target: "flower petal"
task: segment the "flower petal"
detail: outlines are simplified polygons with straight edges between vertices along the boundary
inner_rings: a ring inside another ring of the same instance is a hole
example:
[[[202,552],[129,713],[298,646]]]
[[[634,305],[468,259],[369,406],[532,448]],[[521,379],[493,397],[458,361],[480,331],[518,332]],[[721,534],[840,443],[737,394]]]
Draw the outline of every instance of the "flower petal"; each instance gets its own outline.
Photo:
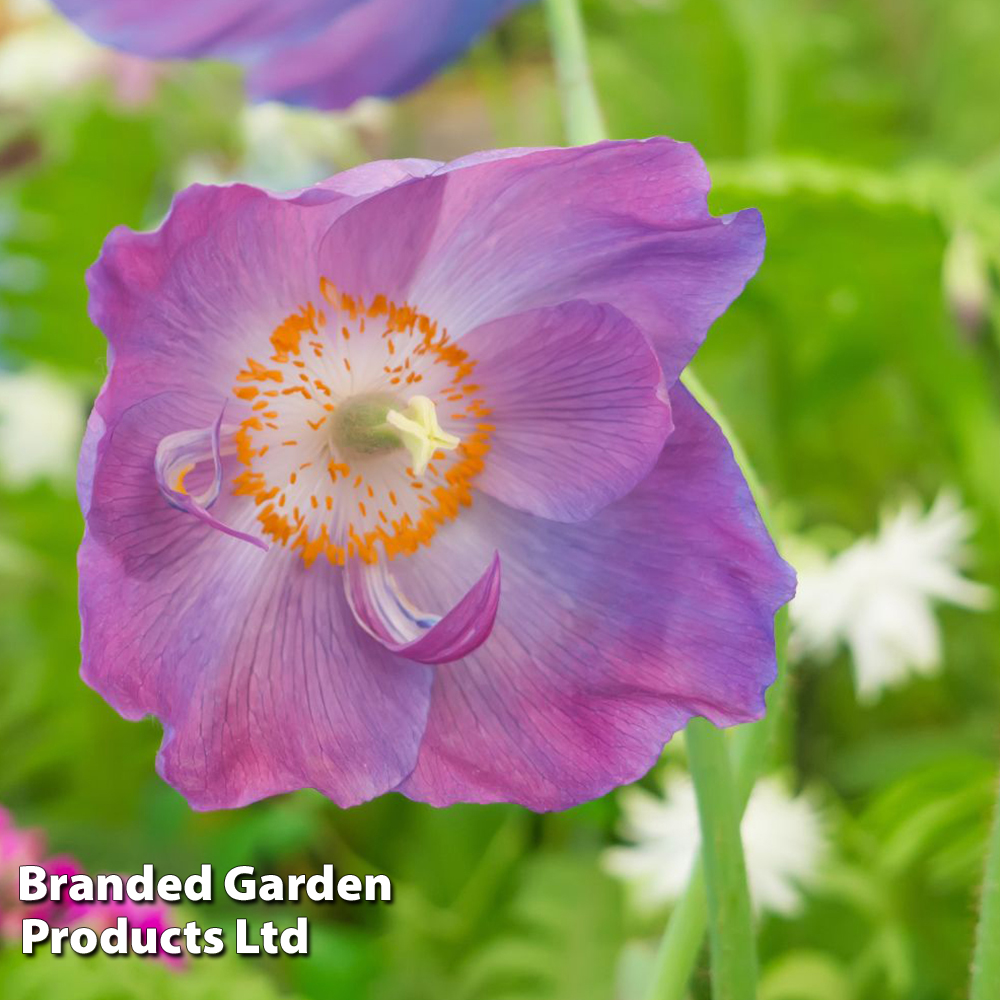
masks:
[[[369,286],[404,297],[447,328],[452,340],[487,322],[532,309],[579,299],[612,305],[637,325],[655,345],[667,385],[672,384],[704,339],[707,329],[725,310],[755,272],[763,256],[764,236],[760,215],[753,209],[722,217],[712,217],[707,209],[708,173],[693,147],[661,137],[640,142],[608,142],[582,148],[509,151],[472,156],[374,196],[339,217],[321,248],[326,274],[337,283],[341,272],[355,277],[363,259]],[[390,258],[379,260],[388,232],[395,238]]]
[[[132,0],[55,0],[58,8],[95,39],[132,54],[160,58],[225,58],[248,66],[250,91],[257,100],[273,98],[323,108],[343,108],[363,96],[395,96],[414,88],[469,47],[481,32],[526,0],[335,0],[283,0],[279,3],[263,3],[246,0],[171,0],[160,4],[136,3]]]
[[[477,488],[515,508],[558,520],[583,520],[636,486],[653,468],[672,427],[669,404],[659,364],[649,340],[625,317],[613,308],[579,301],[493,321],[467,334],[461,344],[476,361],[475,376],[490,409],[491,447],[484,471],[476,481]]]
[[[424,552],[398,566],[402,586],[418,600],[446,602],[464,587],[463,574],[497,548],[505,563],[504,599],[491,639],[464,660],[437,668],[430,716],[415,772],[399,787],[407,796],[432,803],[515,801],[537,810],[566,808],[638,778],[656,762],[666,740],[696,714],[725,726],[761,717],[765,691],[775,675],[773,615],[794,591],[794,574],[775,552],[723,434],[681,386],[670,392],[676,425],[652,474],[629,495],[580,525],[538,520],[482,496]]]
[[[222,434],[223,408],[212,427],[176,432],[159,441],[154,459],[154,466],[157,483],[164,498],[170,505],[197,518],[217,530],[268,551],[269,545],[257,536],[238,531],[213,517],[209,509],[219,497],[222,486]],[[189,476],[197,475],[206,462],[212,462],[211,478],[200,495],[192,495],[183,485]]]
[[[359,625],[390,651],[419,663],[440,664],[460,659],[477,649],[489,636],[494,626],[500,599],[500,557],[495,553],[489,567],[461,599],[443,616],[418,609],[400,589],[391,568],[384,560],[369,566],[358,560],[351,560],[343,574],[348,602]]]
[[[265,338],[289,313],[317,297],[320,274],[314,262],[315,247],[338,215],[385,187],[430,171],[437,165],[425,160],[374,163],[342,174],[323,184],[284,198],[244,185],[217,187],[194,185],[179,194],[158,231],[141,234],[120,226],[109,235],[97,261],[88,273],[91,319],[106,334],[121,381],[119,392],[124,405],[163,390],[213,394],[220,406],[255,334]]]
[[[63,13],[96,39],[132,54],[156,58],[252,55],[269,49],[279,39],[300,39],[321,27],[335,11],[351,4],[352,0],[286,0],[280,4],[249,3],[245,0],[173,0],[164,4],[138,3],[133,0],[56,0],[56,5]]]
[[[366,96],[393,98],[415,89],[467,50],[486,29],[527,0],[399,0],[356,0],[323,30],[301,42],[272,52],[269,58],[253,65],[248,81],[251,97],[257,100],[274,98],[293,104],[324,108],[344,108]]]
[[[277,548],[266,554],[211,529],[162,502],[152,467],[158,442],[175,428],[177,396],[161,395],[116,414],[107,394],[98,405],[106,416],[92,422],[88,467],[80,478],[88,527],[80,553],[83,678],[128,719],[154,714],[164,723],[165,737],[158,764],[163,777],[182,792],[195,809],[232,807],[296,788],[313,786],[343,806],[380,794],[399,782],[412,768],[428,706],[431,671],[392,656],[356,626],[334,567],[321,563],[310,568]],[[215,506],[219,519],[242,530],[253,525],[253,505],[224,491]],[[195,418],[207,423],[212,413],[205,404]]]

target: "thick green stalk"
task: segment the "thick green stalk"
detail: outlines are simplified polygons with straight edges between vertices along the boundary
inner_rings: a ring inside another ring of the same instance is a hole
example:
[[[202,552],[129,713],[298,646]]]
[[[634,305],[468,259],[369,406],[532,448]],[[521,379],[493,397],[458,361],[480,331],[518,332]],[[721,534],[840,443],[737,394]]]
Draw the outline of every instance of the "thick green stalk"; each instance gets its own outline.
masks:
[[[686,727],[686,742],[690,766],[696,792],[702,837],[702,863],[707,896],[712,966],[712,987],[714,1000],[756,1000],[757,965],[755,939],[740,828],[742,812],[738,801],[727,742],[711,723],[703,719],[694,719]]]
[[[775,29],[777,14],[772,0],[722,0],[721,5],[727,15],[743,50],[745,65],[744,85],[746,105],[747,149],[752,156],[770,152],[774,145],[781,112],[781,94],[782,54],[779,40],[780,34]]]
[[[545,0],[545,4],[563,114],[566,137],[571,145],[583,145],[598,142],[607,138],[606,128],[593,83],[587,51],[586,36],[578,0]]]
[[[970,1000],[994,1000],[1000,996],[1000,800],[998,800],[988,851],[985,874],[982,889],[981,910],[977,929],[976,944],[973,962]]]
[[[686,888],[674,907],[658,947],[646,996],[650,1000],[683,1000],[687,997],[689,984],[702,947],[709,919],[704,872],[700,854],[695,860]]]
[[[746,803],[769,746],[773,720],[755,725],[739,740],[734,778],[726,736],[706,722],[697,719],[688,727],[688,745],[697,793],[705,847],[702,858],[696,861],[688,887],[667,927],[658,954],[649,1000],[671,1000],[684,997],[704,936],[706,924],[711,924],[713,993],[717,1000],[740,1000],[756,996],[756,960],[753,928],[739,826]],[[579,0],[545,0],[567,137],[572,144],[592,143],[608,138],[591,77]],[[763,492],[749,462],[719,409],[692,372],[684,374],[685,385],[722,427],[760,506]],[[769,695],[769,705],[778,698],[779,685]]]
[[[672,912],[655,957],[646,1000],[683,1000],[688,994],[688,987],[699,957],[708,922],[708,913],[704,877],[700,857],[696,862],[687,886]],[[733,735],[731,746],[733,754],[733,773],[739,812],[744,812],[756,779],[763,769],[772,745],[777,721],[781,714],[786,694],[785,646],[788,632],[788,611],[782,608],[775,621],[779,674],[767,695],[767,711],[764,719],[752,725],[740,727]],[[724,735],[715,732],[715,737],[722,741]]]

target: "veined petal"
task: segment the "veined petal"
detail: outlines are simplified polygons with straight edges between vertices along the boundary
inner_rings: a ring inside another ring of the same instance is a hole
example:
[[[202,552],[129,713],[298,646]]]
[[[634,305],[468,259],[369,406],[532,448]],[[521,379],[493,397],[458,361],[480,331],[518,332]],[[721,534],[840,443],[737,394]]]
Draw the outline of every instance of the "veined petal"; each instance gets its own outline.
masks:
[[[123,407],[163,390],[226,397],[229,379],[246,361],[249,334],[270,332],[296,307],[317,298],[320,272],[314,258],[317,247],[332,223],[341,213],[387,187],[435,169],[433,161],[408,160],[367,164],[308,189],[283,197],[244,185],[217,187],[194,185],[177,195],[162,226],[152,233],[138,233],[122,226],[112,231],[87,276],[91,319],[108,337],[113,376],[120,380],[115,394]]]
[[[198,809],[233,807],[282,792],[311,785],[345,807],[372,797],[397,784],[411,770],[427,713],[431,673],[426,667],[396,658],[358,628],[342,592],[337,568],[323,563],[308,569],[299,559],[275,559],[164,504],[152,469],[157,445],[175,427],[178,398],[162,395],[129,408],[91,446],[91,472],[82,486],[89,515],[80,557],[83,677],[125,717],[136,720],[152,713],[164,723],[165,737],[159,760],[160,773]],[[221,520],[242,530],[255,522],[250,500],[223,491],[213,509]],[[209,409],[203,404],[199,417],[208,423]]]
[[[437,664],[455,661],[471,653],[486,641],[494,626],[500,599],[500,556],[495,553],[489,567],[452,608],[443,615],[419,609],[402,592],[390,566],[384,560],[369,566],[356,559],[348,564],[344,576],[347,599],[359,625],[391,652],[420,663]]]
[[[438,319],[455,340],[480,325],[518,313],[578,299],[611,305],[630,319],[655,344],[667,386],[674,382],[702,342],[710,325],[722,314],[757,269],[764,255],[763,221],[754,209],[715,218],[707,210],[708,174],[698,154],[688,144],[658,138],[637,142],[607,142],[580,148],[507,151],[470,156],[366,200],[338,218],[320,250],[327,274],[348,273],[352,287],[388,287]],[[386,247],[385,232],[398,235],[385,259],[374,249]]]
[[[560,524],[512,511],[485,497],[437,539],[435,548],[399,568],[401,583],[419,602],[447,602],[466,585],[456,575],[458,553],[473,565],[498,548],[505,562],[504,598],[491,639],[464,660],[437,668],[430,716],[416,769],[400,788],[408,796],[440,806],[458,801],[515,801],[537,810],[567,808],[639,778],[655,763],[670,736],[696,714],[723,726],[758,719],[764,710],[764,693],[775,673],[773,615],[794,590],[794,574],[775,552],[722,432],[679,385],[670,393],[676,425],[653,472],[627,496],[581,524]]]
[[[558,520],[581,521],[629,491],[653,469],[672,426],[668,399],[656,353],[644,333],[612,307],[578,301],[493,321],[465,335],[461,344],[477,362],[474,375],[491,407],[492,449],[476,487],[515,508]]]

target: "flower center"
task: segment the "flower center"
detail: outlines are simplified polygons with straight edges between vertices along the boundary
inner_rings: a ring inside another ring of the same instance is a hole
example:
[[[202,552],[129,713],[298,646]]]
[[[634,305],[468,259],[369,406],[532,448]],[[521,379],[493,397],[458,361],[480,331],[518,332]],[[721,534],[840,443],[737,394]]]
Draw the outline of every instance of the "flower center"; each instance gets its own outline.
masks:
[[[332,418],[334,429],[334,444],[347,454],[363,456],[383,453],[406,447],[410,454],[415,475],[423,476],[435,451],[453,451],[461,444],[460,438],[443,430],[438,422],[436,404],[428,397],[420,395],[411,398],[404,414],[393,408],[397,404],[393,397],[380,395],[372,397],[360,397],[348,400],[337,409]]]
[[[471,377],[476,364],[438,325],[409,305],[396,305],[380,294],[371,302],[340,292],[325,278],[320,281],[321,309],[309,301],[272,332],[263,362],[250,358],[237,376],[233,394],[250,408],[235,434],[238,459],[244,467],[232,484],[235,494],[253,497],[265,535],[299,553],[308,566],[322,555],[338,566],[354,556],[373,564],[383,551],[388,558],[412,554],[472,501],[471,482],[482,470],[493,426],[485,421],[491,414]]]

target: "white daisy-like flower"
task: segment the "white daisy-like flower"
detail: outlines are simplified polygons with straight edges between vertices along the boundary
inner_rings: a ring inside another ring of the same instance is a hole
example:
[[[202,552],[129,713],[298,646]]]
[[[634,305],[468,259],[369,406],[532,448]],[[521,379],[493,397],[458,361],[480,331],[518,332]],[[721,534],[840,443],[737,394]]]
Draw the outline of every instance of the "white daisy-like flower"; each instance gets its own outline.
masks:
[[[695,791],[690,776],[675,772],[664,776],[662,797],[637,786],[624,789],[618,797],[622,811],[621,834],[631,844],[606,850],[604,861],[607,871],[628,883],[636,908],[649,912],[678,899],[686,887],[701,840]],[[813,882],[826,848],[826,839],[818,810],[807,796],[792,797],[778,778],[759,780],[750,798],[741,826],[749,887],[755,909],[791,916],[801,908],[804,888]]]
[[[882,518],[877,535],[860,539],[832,558],[812,549],[791,557],[798,571],[798,593],[790,608],[792,631],[790,650],[793,657],[810,655],[829,660],[844,643],[852,656],[859,700],[872,701],[886,688],[902,683],[912,675],[934,673],[941,664],[941,635],[935,612],[935,602],[948,603],[972,610],[983,610],[992,604],[992,589],[964,578],[961,571],[968,558],[968,541],[975,523],[952,492],[943,491],[926,514],[913,502]]]
[[[41,479],[47,479],[57,486],[67,487],[72,483],[84,424],[85,402],[81,393],[69,383],[41,369],[17,373],[0,372],[0,482],[16,488],[28,486]]]

